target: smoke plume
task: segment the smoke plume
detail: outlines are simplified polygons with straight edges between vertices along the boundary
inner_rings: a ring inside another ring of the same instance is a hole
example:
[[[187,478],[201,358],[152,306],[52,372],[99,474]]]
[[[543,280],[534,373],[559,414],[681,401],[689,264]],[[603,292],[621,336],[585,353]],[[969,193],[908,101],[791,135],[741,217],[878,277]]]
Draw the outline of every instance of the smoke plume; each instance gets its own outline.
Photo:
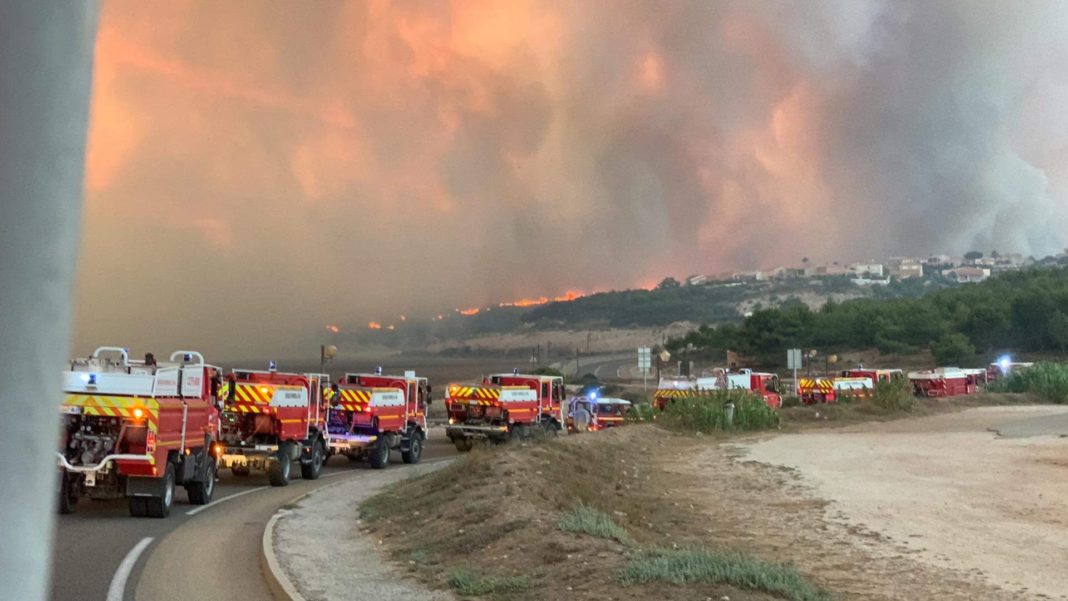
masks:
[[[78,305],[78,344],[192,345],[219,353],[255,355],[313,339],[326,323],[359,324],[387,315],[424,312],[579,289],[635,286],[674,275],[833,260],[993,249],[1044,255],[1064,248],[1068,226],[1068,13],[1056,2],[845,0],[838,2],[543,2],[532,0],[473,2],[141,2],[110,0],[104,7],[98,40]]]

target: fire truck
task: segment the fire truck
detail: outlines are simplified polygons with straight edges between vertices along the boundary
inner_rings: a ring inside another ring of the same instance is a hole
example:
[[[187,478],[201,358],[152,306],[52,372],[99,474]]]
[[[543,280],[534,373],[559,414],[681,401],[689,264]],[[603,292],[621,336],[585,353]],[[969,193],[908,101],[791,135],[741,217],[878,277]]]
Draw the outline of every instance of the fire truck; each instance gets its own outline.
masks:
[[[329,377],[324,374],[303,374],[278,372],[272,362],[271,369],[264,371],[234,369],[227,378],[219,439],[213,449],[220,467],[230,469],[235,476],[247,476],[251,470],[266,471],[271,486],[285,486],[289,483],[294,463],[298,463],[302,478],[310,480],[318,479],[326,454],[324,390],[329,390]]]
[[[58,456],[60,484],[59,512],[70,513],[80,498],[107,499],[127,498],[131,516],[164,518],[171,512],[176,486],[184,485],[190,503],[201,505],[210,503],[214,490],[217,462],[210,451],[217,431],[222,371],[206,363],[200,352],[176,350],[166,362],[157,362],[151,353],[142,360],[131,360],[126,348],[101,346],[89,358],[73,359],[62,375],[64,398],[60,408],[63,418]]]
[[[779,378],[776,374],[765,372],[755,372],[750,369],[741,369],[734,371],[716,370],[720,372],[715,376],[693,380],[682,378],[672,378],[662,379],[654,398],[654,406],[662,410],[675,398],[697,397],[710,390],[746,390],[761,396],[770,408],[780,408],[782,400],[779,391]]]
[[[565,389],[562,377],[542,375],[526,375],[514,373],[492,375],[477,384],[450,384],[445,399],[449,423],[446,429],[447,435],[460,452],[470,451],[475,440],[486,439],[496,442],[502,442],[512,438],[527,438],[538,429],[552,435],[558,435],[565,422]]]
[[[797,394],[803,404],[828,403],[836,403],[836,382],[834,379],[822,377],[815,377],[813,378],[800,378],[798,381],[798,387]]]
[[[985,379],[986,369],[964,369],[953,367],[944,367],[932,370],[913,372],[908,373],[909,380],[913,387],[914,392],[917,396],[936,397],[943,397],[973,394],[978,391],[978,384]]]
[[[329,405],[327,424],[330,455],[343,454],[353,461],[366,458],[373,469],[383,469],[388,466],[391,450],[399,450],[404,463],[414,464],[420,461],[427,432],[426,414],[430,399],[431,388],[426,378],[416,376],[414,372],[406,372],[404,376],[382,375],[380,367],[374,374],[347,373],[339,384],[334,386]]]

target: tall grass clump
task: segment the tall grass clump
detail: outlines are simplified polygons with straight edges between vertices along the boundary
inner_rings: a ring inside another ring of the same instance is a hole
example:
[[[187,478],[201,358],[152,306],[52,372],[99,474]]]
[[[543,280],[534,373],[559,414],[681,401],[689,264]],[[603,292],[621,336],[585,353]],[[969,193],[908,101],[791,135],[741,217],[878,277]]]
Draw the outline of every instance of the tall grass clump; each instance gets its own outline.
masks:
[[[679,585],[696,582],[723,583],[746,589],[761,591],[793,601],[830,601],[830,596],[805,580],[803,576],[790,566],[766,563],[744,555],[735,553],[721,553],[706,549],[683,550],[663,549],[640,553],[621,569],[620,578],[624,584],[670,583]]]
[[[638,402],[629,407],[624,415],[627,422],[635,422],[652,421],[655,411],[652,405],[647,402]]]
[[[1063,404],[1068,403],[1068,363],[1040,362],[1028,368],[1017,369],[1007,376],[996,381],[990,386],[991,390],[998,392],[1031,393],[1043,399],[1054,403]]]
[[[767,405],[761,396],[746,391],[734,390],[717,390],[704,392],[698,396],[677,398],[668,404],[664,411],[664,422],[681,429],[703,432],[739,430],[744,431],[771,429],[779,427],[780,421],[778,413]],[[726,418],[725,405],[729,402],[734,404],[733,424],[728,425]]]
[[[616,524],[610,516],[591,506],[581,504],[573,510],[564,514],[558,524],[561,530],[569,532],[578,532],[627,544],[631,542],[630,536],[623,528]]]
[[[490,595],[507,597],[528,590],[533,586],[529,577],[525,576],[496,577],[492,576],[480,576],[465,567],[453,571],[449,576],[448,583],[462,596],[477,596]]]
[[[915,398],[911,382],[906,378],[897,378],[886,381],[876,382],[872,392],[871,403],[876,407],[887,412],[911,411],[915,403]]]

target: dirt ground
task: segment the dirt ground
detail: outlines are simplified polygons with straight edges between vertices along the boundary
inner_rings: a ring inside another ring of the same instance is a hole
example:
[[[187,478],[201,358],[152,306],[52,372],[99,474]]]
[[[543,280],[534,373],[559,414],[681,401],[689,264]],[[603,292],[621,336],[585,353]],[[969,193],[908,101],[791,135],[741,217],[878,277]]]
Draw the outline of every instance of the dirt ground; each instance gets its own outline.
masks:
[[[1044,434],[1039,418],[1066,414],[1068,408],[1046,407],[988,407],[921,419],[853,426],[835,431],[780,436],[753,443],[706,450],[690,462],[701,474],[716,470],[726,453],[738,455],[735,464],[749,460],[762,464],[745,468],[751,477],[782,484],[772,495],[769,506],[822,506],[822,519],[815,523],[808,514],[799,518],[815,529],[807,534],[791,527],[794,543],[779,549],[807,571],[820,575],[829,588],[857,598],[901,598],[903,573],[912,598],[1068,598],[1068,439]],[[1036,436],[1002,439],[989,429],[1024,422]],[[998,587],[1004,592],[981,592],[988,587]]]
[[[714,584],[623,586],[617,576],[636,548],[706,548],[742,552],[771,563],[789,563],[836,599],[879,601],[906,599],[973,600],[1068,599],[1068,477],[1068,438],[1041,435],[1043,419],[1068,408],[1015,406],[974,409],[887,422],[804,428],[800,432],[741,437],[697,436],[672,433],[650,424],[522,446],[510,445],[475,452],[472,462],[461,462],[424,479],[406,481],[366,509],[379,515],[364,522],[366,534],[381,540],[397,564],[431,588],[448,588],[448,574],[473,565],[481,575],[528,578],[533,588],[497,598],[558,599],[771,599],[767,594]],[[559,516],[581,502],[610,514],[635,539],[635,546],[559,531]],[[1025,422],[1013,430],[1029,436],[1001,439],[987,428]]]

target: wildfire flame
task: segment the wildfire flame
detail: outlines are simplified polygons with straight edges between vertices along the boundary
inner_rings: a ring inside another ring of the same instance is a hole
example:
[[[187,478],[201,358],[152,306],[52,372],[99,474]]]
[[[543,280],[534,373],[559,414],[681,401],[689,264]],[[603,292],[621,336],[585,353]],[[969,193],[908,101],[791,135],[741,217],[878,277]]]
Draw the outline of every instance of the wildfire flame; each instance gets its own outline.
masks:
[[[469,309],[456,310],[462,315],[467,316],[471,316],[476,315],[481,312],[481,308],[467,308]]]
[[[546,304],[553,302],[570,302],[589,295],[589,293],[578,291],[570,290],[562,295],[553,297],[543,296],[536,298],[526,298],[513,301],[508,301],[499,303],[499,307],[528,307]]]
[[[376,322],[372,321],[368,323],[368,328],[371,329],[375,330],[379,330],[382,328],[381,324],[380,324]]]
[[[336,325],[327,325],[326,328],[329,331],[335,334],[339,333],[339,327]]]

